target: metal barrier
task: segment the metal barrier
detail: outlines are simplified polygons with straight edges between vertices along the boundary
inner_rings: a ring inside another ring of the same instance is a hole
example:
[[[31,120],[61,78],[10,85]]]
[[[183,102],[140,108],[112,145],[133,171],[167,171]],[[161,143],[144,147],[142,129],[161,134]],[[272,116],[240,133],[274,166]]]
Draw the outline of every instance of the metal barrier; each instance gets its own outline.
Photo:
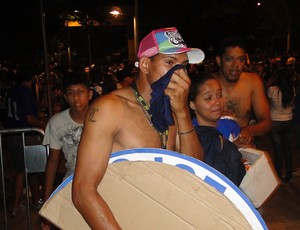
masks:
[[[6,197],[5,181],[4,174],[3,152],[2,143],[2,136],[5,135],[20,134],[22,137],[23,153],[24,155],[25,179],[27,206],[28,229],[31,229],[31,222],[29,192],[27,173],[44,172],[45,168],[49,151],[48,146],[38,145],[26,145],[25,139],[25,135],[29,133],[35,133],[38,135],[44,135],[44,131],[42,129],[34,128],[22,128],[20,129],[4,129],[0,130],[0,153],[1,169],[2,181],[3,199],[4,213],[5,225],[5,229],[7,230],[8,224],[7,216]]]

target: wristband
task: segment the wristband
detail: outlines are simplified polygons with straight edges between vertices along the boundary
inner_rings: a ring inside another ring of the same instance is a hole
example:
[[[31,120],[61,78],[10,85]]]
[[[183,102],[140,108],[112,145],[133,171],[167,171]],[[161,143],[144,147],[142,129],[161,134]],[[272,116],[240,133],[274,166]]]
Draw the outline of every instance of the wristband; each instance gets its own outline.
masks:
[[[194,132],[194,128],[191,129],[191,130],[184,132],[182,132],[178,131],[178,135],[183,135],[191,133],[193,130]]]

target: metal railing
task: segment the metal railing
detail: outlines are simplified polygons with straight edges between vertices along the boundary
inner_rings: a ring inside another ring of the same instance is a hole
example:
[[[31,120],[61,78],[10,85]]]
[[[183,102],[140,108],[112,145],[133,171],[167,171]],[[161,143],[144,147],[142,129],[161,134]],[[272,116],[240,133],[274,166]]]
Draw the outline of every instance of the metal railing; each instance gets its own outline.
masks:
[[[21,134],[22,138],[23,152],[24,156],[25,178],[26,193],[27,205],[27,209],[28,229],[31,229],[30,201],[29,194],[29,190],[27,174],[37,172],[44,172],[47,158],[49,150],[48,146],[36,145],[30,146],[26,146],[25,137],[26,134],[30,133],[30,134],[34,133],[38,135],[44,135],[44,131],[42,129],[34,128],[20,128],[16,129],[0,129],[0,157],[1,169],[2,181],[3,199],[4,213],[5,225],[5,229],[7,230],[8,226],[7,212],[6,201],[6,195],[5,182],[3,156],[2,140],[2,136],[6,135]],[[35,160],[38,159],[38,161]]]

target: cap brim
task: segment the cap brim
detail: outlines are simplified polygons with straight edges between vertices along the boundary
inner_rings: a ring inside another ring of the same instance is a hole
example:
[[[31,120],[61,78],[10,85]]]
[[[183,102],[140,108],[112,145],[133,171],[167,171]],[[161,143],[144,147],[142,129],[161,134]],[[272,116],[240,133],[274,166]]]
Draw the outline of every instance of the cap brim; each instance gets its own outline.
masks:
[[[202,62],[204,60],[205,56],[204,52],[200,49],[196,48],[173,48],[162,51],[159,53],[166,54],[177,54],[186,52],[189,60],[190,65],[191,64],[196,64]]]
[[[199,63],[203,61],[205,57],[205,55],[203,51],[199,49],[191,49],[191,51],[187,52],[188,57],[189,59],[189,63],[191,64],[195,64]]]

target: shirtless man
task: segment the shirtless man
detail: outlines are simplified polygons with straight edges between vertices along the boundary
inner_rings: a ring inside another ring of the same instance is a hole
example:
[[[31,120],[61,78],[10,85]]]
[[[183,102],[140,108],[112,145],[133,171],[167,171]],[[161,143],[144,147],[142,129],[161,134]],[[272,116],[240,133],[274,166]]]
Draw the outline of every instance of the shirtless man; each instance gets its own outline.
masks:
[[[229,37],[222,40],[219,47],[219,54],[216,58],[217,63],[220,67],[220,71],[214,74],[214,75],[219,81],[221,83],[224,101],[224,116],[232,116],[239,123],[241,130],[239,137],[236,139],[235,143],[239,146],[252,146],[253,138],[256,136],[260,136],[268,133],[271,128],[271,121],[269,109],[269,104],[264,91],[264,85],[261,79],[257,74],[245,72],[244,71],[246,60],[246,53],[244,44],[239,38]],[[255,125],[249,125],[250,119],[253,112],[257,121]]]
[[[181,153],[203,160],[203,151],[192,124],[187,103],[190,81],[185,69],[178,69],[171,75],[171,79],[164,91],[165,95],[169,96],[171,109],[174,117],[175,125],[168,126],[168,138],[160,138],[167,133],[159,133],[152,122],[147,109],[142,104],[149,105],[152,91],[150,85],[163,77],[171,68],[178,64],[185,66],[189,63],[200,63],[204,58],[204,54],[201,50],[187,48],[181,36],[175,28],[163,28],[165,29],[154,30],[141,41],[138,54],[139,60],[139,73],[134,87],[128,86],[96,99],[91,105],[87,114],[79,147],[73,184],[72,196],[74,204],[92,229],[121,229],[107,204],[97,192],[97,188],[105,173],[111,153],[122,149],[141,148],[160,148],[165,147],[170,150],[178,148]],[[178,131],[179,147],[176,145],[176,135]]]

